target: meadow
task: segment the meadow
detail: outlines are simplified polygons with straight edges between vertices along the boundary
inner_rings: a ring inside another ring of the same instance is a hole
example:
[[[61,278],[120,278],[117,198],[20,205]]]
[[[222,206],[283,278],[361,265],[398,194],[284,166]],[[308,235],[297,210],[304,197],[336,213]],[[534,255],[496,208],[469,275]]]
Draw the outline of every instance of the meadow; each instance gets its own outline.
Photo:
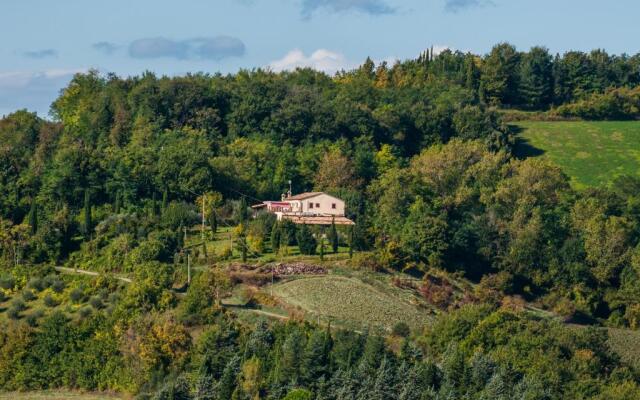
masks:
[[[577,189],[610,184],[618,175],[640,175],[640,121],[574,121],[552,122],[524,121],[513,124],[517,133],[516,154],[520,157],[545,157],[561,167],[570,178],[573,186]]]

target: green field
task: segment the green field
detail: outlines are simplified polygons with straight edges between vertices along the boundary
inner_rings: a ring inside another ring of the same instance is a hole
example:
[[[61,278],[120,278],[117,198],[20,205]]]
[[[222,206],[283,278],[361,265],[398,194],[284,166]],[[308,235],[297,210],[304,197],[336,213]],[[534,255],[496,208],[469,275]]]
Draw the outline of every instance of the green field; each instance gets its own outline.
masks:
[[[528,121],[515,123],[517,134],[516,154],[520,157],[542,156],[549,159],[562,168],[571,179],[572,186],[579,189],[591,186],[607,185],[616,177],[622,175],[640,175],[640,121],[600,121],[596,122],[580,121],[556,122],[538,122]]]
[[[299,308],[323,321],[330,321],[339,325],[361,329],[368,327],[376,328],[389,329],[399,322],[404,322],[417,330],[430,321],[431,317],[429,311],[410,303],[411,299],[407,297],[390,287],[382,288],[366,283],[359,279],[350,277],[327,275],[328,276],[301,278],[274,285],[273,294],[288,304]]]
[[[608,329],[609,335],[609,344],[614,351],[620,356],[623,361],[637,368],[640,368],[640,331],[634,331],[636,330],[611,328]]]

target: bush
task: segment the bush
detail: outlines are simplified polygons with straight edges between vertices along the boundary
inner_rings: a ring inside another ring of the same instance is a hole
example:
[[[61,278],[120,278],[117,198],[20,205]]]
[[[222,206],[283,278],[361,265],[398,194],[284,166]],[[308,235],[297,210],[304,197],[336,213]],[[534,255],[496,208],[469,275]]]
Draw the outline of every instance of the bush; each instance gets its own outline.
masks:
[[[84,298],[84,293],[82,289],[79,288],[75,288],[70,292],[69,296],[72,302],[77,304],[77,303],[81,302]]]
[[[29,302],[34,300],[38,298],[37,297],[31,290],[27,289],[25,289],[22,293],[22,297],[25,301]]]
[[[62,280],[58,279],[57,279],[53,281],[50,286],[53,291],[57,293],[62,293],[64,290],[66,286],[64,282]]]
[[[13,300],[11,304],[11,307],[19,312],[24,311],[27,307],[26,305],[21,299],[17,298]]]
[[[92,307],[97,310],[103,309],[104,305],[100,297],[96,296],[92,296],[89,302]]]
[[[44,311],[40,309],[36,310],[25,318],[25,321],[29,326],[33,327],[37,326],[37,323],[40,318],[44,315]]]
[[[89,317],[92,313],[93,312],[91,307],[89,306],[85,306],[79,310],[79,316],[83,319]]]
[[[4,292],[5,291],[0,290],[0,302],[2,302],[6,301],[7,298]]]
[[[52,308],[58,305],[57,299],[56,301],[55,298],[49,294],[48,294],[44,297],[43,302],[45,305],[46,306]]]
[[[309,391],[305,389],[303,389],[297,388],[299,389],[294,389],[289,392],[284,399],[285,400],[310,400],[313,398],[313,394]]]
[[[13,289],[15,285],[15,278],[12,277],[14,276],[9,275],[5,275],[1,277],[0,278],[0,288],[7,290]]]
[[[398,322],[393,326],[392,330],[392,334],[395,336],[404,337],[404,338],[408,337],[411,333],[410,328],[406,323],[402,322]]]
[[[38,277],[33,277],[35,278],[31,278],[27,284],[27,288],[40,292],[45,289],[47,285],[46,285],[44,280],[43,279]]]
[[[13,320],[16,320],[20,318],[20,311],[17,309],[13,307],[12,307],[7,310],[7,317]]]

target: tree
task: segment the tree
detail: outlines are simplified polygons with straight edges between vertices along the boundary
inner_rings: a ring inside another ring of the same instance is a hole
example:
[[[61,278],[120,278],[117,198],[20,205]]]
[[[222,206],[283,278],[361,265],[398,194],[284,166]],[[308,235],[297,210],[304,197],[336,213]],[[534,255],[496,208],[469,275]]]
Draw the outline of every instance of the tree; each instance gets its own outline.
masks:
[[[317,242],[310,230],[306,224],[302,224],[300,228],[298,229],[296,237],[298,246],[301,254],[307,255],[311,255],[315,254],[317,246]]]
[[[329,235],[329,241],[332,247],[333,253],[337,253],[338,251],[339,243],[339,239],[335,222],[335,217],[336,216],[332,217],[332,221],[330,230]]]
[[[553,98],[553,69],[552,58],[547,49],[543,47],[533,47],[528,53],[524,53],[519,68],[519,103],[527,109],[545,109],[550,105]]]
[[[353,252],[356,238],[355,235],[355,229],[353,225],[350,226],[349,241],[349,258],[351,259],[353,256]]]
[[[282,230],[279,222],[275,222],[272,227],[270,239],[272,252],[276,254],[280,248],[281,244],[281,236]]]
[[[84,217],[84,221],[83,228],[85,236],[85,240],[89,240],[91,236],[92,222],[92,215],[90,195],[89,189],[85,189],[84,196],[84,209],[83,213]]]
[[[502,43],[493,47],[489,55],[483,59],[481,81],[481,85],[484,92],[484,96],[489,104],[496,105],[501,105],[506,104],[511,105],[516,104],[517,98],[517,70],[519,55],[514,46],[507,43]]]
[[[31,230],[31,235],[35,235],[37,233],[38,229],[38,222],[37,203],[35,199],[36,198],[33,198],[31,203],[31,207],[29,215],[29,223]]]

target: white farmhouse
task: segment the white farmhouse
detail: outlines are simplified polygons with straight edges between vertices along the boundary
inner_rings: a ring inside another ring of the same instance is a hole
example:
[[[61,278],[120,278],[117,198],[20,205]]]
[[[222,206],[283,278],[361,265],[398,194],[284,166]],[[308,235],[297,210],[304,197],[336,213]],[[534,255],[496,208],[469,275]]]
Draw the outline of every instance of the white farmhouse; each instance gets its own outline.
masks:
[[[283,195],[281,201],[268,201],[252,206],[256,210],[264,210],[276,214],[278,220],[290,220],[295,223],[300,224],[325,225],[331,225],[334,221],[336,225],[354,225],[354,222],[345,217],[345,205],[343,200],[323,192],[308,192],[295,195]]]

